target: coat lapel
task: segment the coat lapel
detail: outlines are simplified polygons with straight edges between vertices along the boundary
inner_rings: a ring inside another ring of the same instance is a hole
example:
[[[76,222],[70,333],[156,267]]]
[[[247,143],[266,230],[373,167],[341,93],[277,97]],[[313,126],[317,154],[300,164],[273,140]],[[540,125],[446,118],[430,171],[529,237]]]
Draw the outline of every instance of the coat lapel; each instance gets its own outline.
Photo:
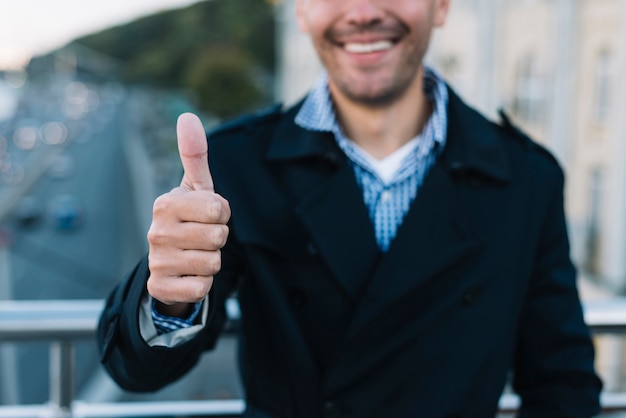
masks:
[[[468,178],[486,177],[505,184],[509,179],[508,161],[497,131],[499,127],[489,122],[465,104],[449,89],[447,144],[445,150],[429,172],[387,253],[380,257],[373,228],[351,166],[330,133],[304,130],[292,122],[300,106],[292,108],[275,131],[266,154],[268,161],[282,164],[282,168],[289,178],[289,191],[295,199],[296,214],[311,238],[311,250],[318,252],[346,292],[360,303],[347,336],[357,333],[378,316],[390,309],[399,297],[431,280],[479,247],[466,207],[475,203],[459,196],[458,184]]]
[[[356,297],[369,276],[378,258],[378,251],[373,228],[363,201],[362,194],[356,183],[352,169],[349,164],[344,163],[332,177],[318,189],[310,194],[307,199],[303,200],[297,209],[297,213],[313,238],[314,242],[325,261],[344,288],[352,297]]]
[[[440,164],[435,164],[431,169],[387,253],[382,257],[373,274],[367,289],[367,295],[353,321],[349,335],[362,330],[364,326],[388,309],[393,309],[394,303],[414,289],[436,279],[441,274],[475,250],[479,244],[468,220],[462,202],[459,202],[454,183],[449,174]]]
[[[287,117],[277,131],[266,156],[268,160],[282,164],[291,194],[295,200],[296,215],[305,227],[311,239],[309,246],[310,251],[318,253],[323,259],[343,288],[351,297],[355,298],[371,273],[378,257],[378,250],[372,225],[352,168],[347,159],[336,143],[332,134],[327,132],[313,132],[302,129],[293,123],[293,117]]]
[[[450,90],[450,97],[448,113],[448,132],[445,150],[427,175],[414,201],[388,251],[376,266],[368,285],[365,297],[356,313],[347,335],[348,339],[363,331],[378,317],[385,314],[401,297],[433,280],[480,248],[480,242],[472,226],[472,220],[467,209],[477,202],[458,191],[459,187],[475,180],[487,178],[496,183],[505,184],[509,179],[509,169],[506,154],[496,131],[498,127],[485,119],[467,106]]]

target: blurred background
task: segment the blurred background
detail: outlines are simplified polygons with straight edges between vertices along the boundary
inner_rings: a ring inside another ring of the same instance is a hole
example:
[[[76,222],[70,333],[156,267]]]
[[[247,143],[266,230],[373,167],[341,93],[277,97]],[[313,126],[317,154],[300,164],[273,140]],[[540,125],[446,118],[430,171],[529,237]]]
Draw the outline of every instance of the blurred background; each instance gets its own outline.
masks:
[[[191,110],[201,115],[206,127],[276,102],[293,103],[304,95],[321,70],[308,39],[297,31],[293,0],[229,0],[91,1],[4,0],[0,17],[0,300],[102,299],[146,251],[145,234],[150,222],[153,199],[178,183],[181,171],[176,151],[175,120],[180,113]],[[579,270],[579,287],[583,301],[609,301],[626,293],[626,77],[626,0],[454,0],[447,25],[435,34],[427,59],[470,104],[497,121],[499,109],[504,109],[514,122],[553,152],[566,172],[566,203],[573,257]],[[230,399],[242,396],[234,370],[234,340],[228,336],[191,376],[156,394],[140,395],[121,392],[101,371],[93,342],[86,341],[77,347],[77,398],[92,401],[151,399]],[[0,344],[0,405],[46,403],[48,360],[45,344]],[[597,337],[598,365],[608,391],[626,391],[623,339],[613,336]],[[202,372],[204,366],[219,370],[207,378]]]

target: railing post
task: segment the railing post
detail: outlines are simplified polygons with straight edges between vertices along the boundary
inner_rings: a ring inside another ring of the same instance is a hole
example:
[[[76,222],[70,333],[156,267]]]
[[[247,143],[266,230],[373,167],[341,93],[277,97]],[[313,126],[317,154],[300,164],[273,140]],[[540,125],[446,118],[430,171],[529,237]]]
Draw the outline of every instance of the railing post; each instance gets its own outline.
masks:
[[[58,408],[58,412],[59,418],[71,418],[71,404],[73,400],[74,386],[74,347],[72,341],[66,339],[52,342],[50,349],[50,400],[53,405]]]
[[[15,405],[19,404],[19,377],[17,365],[16,345],[3,342],[0,346],[0,369],[3,371],[0,374],[0,404],[11,405]],[[12,283],[10,263],[9,245],[11,240],[8,232],[0,226],[0,300],[8,300],[12,299]]]

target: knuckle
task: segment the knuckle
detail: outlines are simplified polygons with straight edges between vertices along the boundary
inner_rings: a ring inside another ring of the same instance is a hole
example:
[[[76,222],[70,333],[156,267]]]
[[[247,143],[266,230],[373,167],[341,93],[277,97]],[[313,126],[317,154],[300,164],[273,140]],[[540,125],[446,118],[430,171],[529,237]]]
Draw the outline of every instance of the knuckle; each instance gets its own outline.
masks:
[[[165,293],[164,289],[163,282],[152,275],[151,275],[147,282],[147,290],[150,295],[156,299],[161,300]]]
[[[224,203],[224,212],[226,220],[227,221],[230,219],[231,215],[231,211],[230,204],[228,200],[224,198],[222,198],[222,199]]]
[[[153,213],[156,217],[157,216],[168,211],[171,206],[171,201],[168,194],[164,194],[156,198],[153,204]]]
[[[221,216],[222,208],[222,206],[218,199],[213,199],[208,206],[209,214],[210,218],[214,220],[219,220]]]
[[[152,245],[156,245],[157,246],[163,244],[165,240],[165,235],[162,229],[158,227],[154,224],[152,224],[149,229],[147,233],[147,238],[148,242]]]
[[[218,225],[214,228],[212,228],[210,236],[209,241],[213,247],[217,249],[223,247],[225,243],[228,232],[228,228],[223,225]]]
[[[221,268],[221,252],[219,251],[214,251],[208,259],[208,275],[211,276],[219,272]]]
[[[158,272],[162,267],[162,262],[160,261],[160,257],[157,256],[154,252],[155,251],[151,251],[148,255],[148,263],[149,269],[151,273]],[[153,276],[151,274],[151,280]]]
[[[208,293],[210,289],[209,283],[205,280],[195,280],[193,286],[189,286],[189,295],[190,301],[197,302],[202,301]]]
[[[229,233],[229,228],[227,225],[223,225],[221,229],[222,233],[220,245],[220,248],[222,248],[226,243],[228,239]]]

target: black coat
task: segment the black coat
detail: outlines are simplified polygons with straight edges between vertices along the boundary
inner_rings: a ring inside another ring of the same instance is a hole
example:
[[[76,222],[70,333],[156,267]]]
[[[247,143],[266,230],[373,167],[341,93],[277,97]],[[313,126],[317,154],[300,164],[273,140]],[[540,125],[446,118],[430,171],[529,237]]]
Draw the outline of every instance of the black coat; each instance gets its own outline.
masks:
[[[149,347],[139,335],[137,315],[148,272],[145,258],[111,296],[100,321],[99,338],[105,367],[122,387],[132,390],[155,390],[178,378],[194,365],[202,351],[213,348],[225,321],[224,300],[236,290],[242,309],[240,363],[248,408],[246,417],[298,418],[331,417],[492,417],[511,369],[515,390],[522,396],[522,417],[589,417],[597,413],[601,384],[593,369],[594,351],[577,292],[563,213],[563,173],[551,155],[505,121],[501,127],[486,120],[450,92],[448,135],[445,151],[431,169],[386,255],[379,254],[370,220],[351,167],[330,134],[305,131],[292,122],[299,107],[248,117],[223,127],[209,136],[210,164],[217,191],[231,202],[231,235],[223,253],[223,267],[210,294],[209,325],[194,339],[175,348]]]

